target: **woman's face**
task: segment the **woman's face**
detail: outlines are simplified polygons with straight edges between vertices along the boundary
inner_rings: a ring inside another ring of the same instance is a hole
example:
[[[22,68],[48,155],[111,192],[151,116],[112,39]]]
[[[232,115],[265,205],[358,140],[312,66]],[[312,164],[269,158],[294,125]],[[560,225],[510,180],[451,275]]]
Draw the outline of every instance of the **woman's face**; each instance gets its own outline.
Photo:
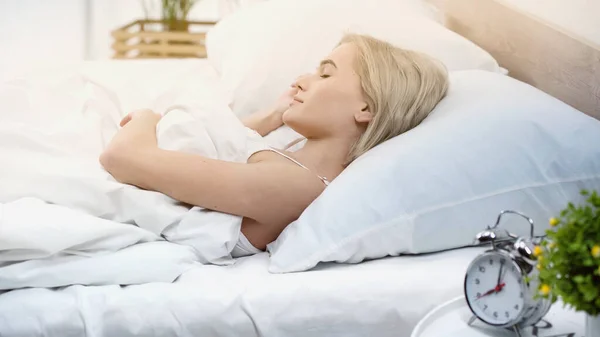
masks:
[[[296,80],[295,84],[298,88],[298,92],[290,106],[283,116],[284,123],[307,138],[317,138],[353,135],[362,123],[368,123],[370,116],[362,91],[359,77],[354,70],[354,62],[356,55],[355,47],[351,44],[345,43],[334,49],[326,59],[322,61],[315,73],[303,75]]]

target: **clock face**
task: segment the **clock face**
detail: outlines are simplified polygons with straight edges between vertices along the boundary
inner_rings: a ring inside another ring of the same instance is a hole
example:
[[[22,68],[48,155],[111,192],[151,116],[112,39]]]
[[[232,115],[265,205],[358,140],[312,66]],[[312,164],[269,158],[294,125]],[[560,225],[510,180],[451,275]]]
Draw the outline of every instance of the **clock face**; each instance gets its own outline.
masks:
[[[521,316],[525,305],[523,281],[520,270],[507,254],[495,252],[487,252],[475,259],[469,267],[465,280],[465,294],[469,307],[478,318],[489,324],[499,326],[514,324]]]

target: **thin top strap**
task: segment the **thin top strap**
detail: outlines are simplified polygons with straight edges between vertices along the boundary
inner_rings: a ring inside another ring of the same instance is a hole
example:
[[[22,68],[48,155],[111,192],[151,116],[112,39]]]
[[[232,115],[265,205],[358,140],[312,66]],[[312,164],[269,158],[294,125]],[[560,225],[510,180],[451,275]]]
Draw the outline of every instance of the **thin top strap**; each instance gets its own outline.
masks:
[[[277,150],[273,148],[269,148],[267,149],[278,154],[284,157],[293,162],[299,166],[311,172],[313,172],[311,170],[304,165],[298,161],[282,152]],[[330,182],[329,181],[326,177],[323,177],[315,173],[314,174],[326,185],[324,186],[328,186]]]
[[[287,150],[293,146],[301,142],[302,141],[306,140],[306,138],[302,137],[299,138],[293,141],[285,146],[284,150]]]

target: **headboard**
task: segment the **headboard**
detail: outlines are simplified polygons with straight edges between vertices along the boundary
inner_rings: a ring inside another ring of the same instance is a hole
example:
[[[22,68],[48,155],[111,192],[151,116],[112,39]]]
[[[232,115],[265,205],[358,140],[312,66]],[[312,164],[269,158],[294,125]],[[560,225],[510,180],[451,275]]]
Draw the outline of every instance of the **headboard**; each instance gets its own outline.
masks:
[[[551,24],[536,18],[500,0],[425,0],[436,6],[443,14],[448,28],[469,39],[487,51],[505,68],[509,70],[509,75],[538,88],[595,118],[600,119],[600,46],[572,35]]]

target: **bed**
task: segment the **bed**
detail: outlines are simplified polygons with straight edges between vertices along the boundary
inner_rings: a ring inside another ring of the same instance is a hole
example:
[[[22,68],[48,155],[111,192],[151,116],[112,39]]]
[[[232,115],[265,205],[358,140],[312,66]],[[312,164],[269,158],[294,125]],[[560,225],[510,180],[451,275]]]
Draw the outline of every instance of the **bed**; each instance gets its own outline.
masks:
[[[462,272],[472,257],[482,249],[472,248],[436,255],[375,260],[357,265],[323,265],[311,272],[288,274],[272,274],[267,271],[268,253],[243,258],[231,267],[206,265],[198,266],[184,274],[174,283],[153,283],[135,286],[121,287],[117,285],[96,287],[74,286],[57,289],[24,289],[3,294],[0,303],[0,324],[4,336],[265,336],[407,336],[420,318],[433,306],[457,296],[461,291]]]
[[[408,336],[421,318],[434,307],[461,294],[463,274],[471,260],[485,248],[474,247],[419,254],[415,251],[408,255],[389,257],[379,253],[361,257],[354,254],[326,256],[300,272],[273,272],[273,265],[283,270],[285,266],[275,255],[284,256],[275,246],[271,252],[237,259],[231,263],[203,264],[190,258],[187,251],[172,255],[176,270],[163,279],[146,282],[143,277],[153,277],[151,271],[162,267],[150,258],[136,260],[123,268],[125,272],[141,274],[140,279],[119,282],[99,281],[92,285],[73,284],[61,286],[43,285],[45,274],[38,274],[41,286],[4,290],[0,294],[0,336],[311,336]],[[445,15],[447,26],[486,49],[513,76],[555,96],[590,116],[600,119],[600,74],[597,65],[600,58],[600,48],[578,40],[494,0],[432,0]],[[236,79],[208,60],[166,61],[144,61],[92,62],[70,72],[92,79],[95,84],[110,87],[120,98],[123,110],[135,109],[153,99],[156,105],[165,104],[156,98],[170,86],[176,86],[179,75],[213,85],[224,100],[236,92],[219,88]],[[545,55],[558,47],[543,43],[523,45],[527,41],[538,41],[540,37],[573,46],[575,54],[559,53],[543,69],[557,70],[552,72],[540,70]],[[105,261],[104,268],[116,268],[125,260],[117,258]],[[520,24],[507,25],[493,21],[496,16],[510,18]],[[527,25],[530,36],[522,37],[511,27]],[[52,123],[52,117],[40,115],[33,123]],[[153,72],[154,80],[140,83],[135,79]],[[244,96],[240,102],[245,110],[252,103]],[[282,242],[298,233],[290,230]],[[477,221],[471,226],[483,228],[484,222]],[[59,69],[61,76],[68,79],[64,69]],[[31,275],[20,275],[24,280]],[[483,26],[487,34],[481,34]]]

